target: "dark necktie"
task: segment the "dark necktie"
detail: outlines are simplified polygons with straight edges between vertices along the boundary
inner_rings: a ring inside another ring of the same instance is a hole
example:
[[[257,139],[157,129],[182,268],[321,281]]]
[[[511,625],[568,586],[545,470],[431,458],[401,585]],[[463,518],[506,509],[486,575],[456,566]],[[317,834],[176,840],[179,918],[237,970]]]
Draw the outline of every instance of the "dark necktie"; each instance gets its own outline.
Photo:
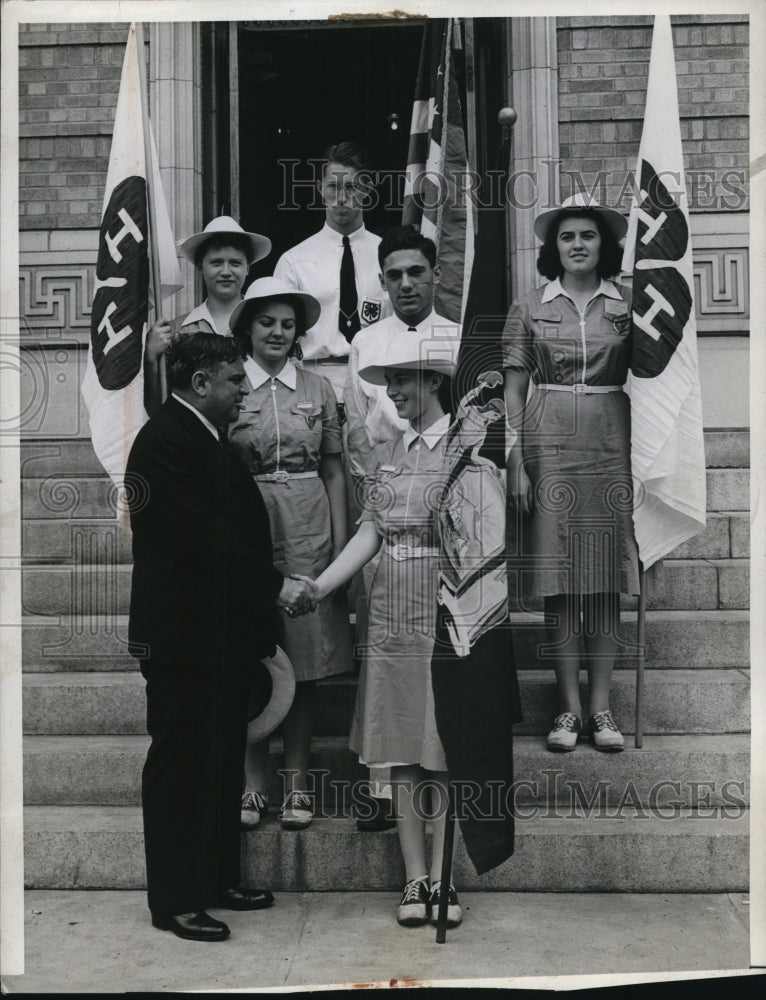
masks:
[[[342,236],[343,252],[340,271],[340,299],[338,325],[341,333],[350,342],[361,327],[358,311],[358,304],[355,280],[353,256],[348,236]]]

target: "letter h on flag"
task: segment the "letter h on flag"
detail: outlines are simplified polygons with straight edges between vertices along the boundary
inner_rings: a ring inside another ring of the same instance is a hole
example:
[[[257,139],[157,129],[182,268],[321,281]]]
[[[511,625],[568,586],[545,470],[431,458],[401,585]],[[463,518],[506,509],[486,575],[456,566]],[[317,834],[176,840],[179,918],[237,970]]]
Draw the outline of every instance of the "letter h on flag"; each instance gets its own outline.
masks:
[[[159,172],[156,152],[148,121],[138,57],[144,58],[143,44],[139,46],[140,26],[131,25],[123,64],[105,190],[97,260],[95,290],[91,318],[91,344],[81,391],[88,409],[93,450],[104,468],[117,485],[122,483],[131,443],[145,420],[142,361],[150,303],[158,314],[159,306],[150,290],[155,287],[161,300],[183,287]]]
[[[635,489],[634,526],[641,561],[644,570],[705,528],[706,492],[703,430],[698,370],[691,245],[670,16],[657,15],[654,25],[645,115],[636,173],[637,192],[631,210],[622,267],[623,273],[633,272],[633,319],[631,373],[627,388],[631,399],[631,455]]]

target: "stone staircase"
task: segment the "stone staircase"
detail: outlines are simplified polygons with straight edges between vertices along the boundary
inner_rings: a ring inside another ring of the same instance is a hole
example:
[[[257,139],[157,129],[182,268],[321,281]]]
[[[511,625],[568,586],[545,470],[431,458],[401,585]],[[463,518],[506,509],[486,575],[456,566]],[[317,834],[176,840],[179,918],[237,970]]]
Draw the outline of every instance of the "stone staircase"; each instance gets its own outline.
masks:
[[[464,889],[614,891],[748,891],[749,670],[748,577],[749,533],[749,439],[746,431],[707,431],[709,523],[705,531],[666,559],[648,604],[644,747],[637,751],[630,735],[623,755],[602,755],[585,744],[564,758],[547,753],[542,738],[556,709],[553,674],[536,656],[544,634],[538,613],[514,614],[515,638],[525,722],[516,728],[517,851],[514,857],[496,871],[477,878],[460,845],[456,861],[456,881]],[[115,507],[120,503],[85,440],[33,441],[22,444],[23,509],[25,879],[30,888],[141,888],[145,884],[139,776],[146,750],[143,681],[125,648],[130,576],[130,534]],[[346,746],[357,679],[351,673],[320,682],[312,759],[319,815],[310,828],[298,833],[282,831],[273,816],[243,838],[245,881],[279,890],[399,890],[404,879],[395,833],[359,834],[353,821],[354,785],[368,777]],[[627,603],[622,624],[623,647],[613,685],[613,708],[625,734],[633,734],[635,611]],[[275,739],[272,754],[271,799],[280,800],[280,746]]]

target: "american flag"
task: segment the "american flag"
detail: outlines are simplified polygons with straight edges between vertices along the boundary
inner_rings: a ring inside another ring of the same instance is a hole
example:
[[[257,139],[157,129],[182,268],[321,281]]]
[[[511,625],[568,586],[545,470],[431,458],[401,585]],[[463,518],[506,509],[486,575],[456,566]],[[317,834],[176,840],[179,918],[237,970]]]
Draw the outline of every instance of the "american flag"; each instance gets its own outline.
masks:
[[[436,244],[440,278],[436,289],[434,305],[438,314],[458,323],[462,321],[472,269],[474,242],[472,205],[465,183],[469,169],[462,109],[454,61],[454,48],[460,43],[453,19],[435,19],[426,24],[419,62],[411,123],[403,207],[403,223],[415,225]]]

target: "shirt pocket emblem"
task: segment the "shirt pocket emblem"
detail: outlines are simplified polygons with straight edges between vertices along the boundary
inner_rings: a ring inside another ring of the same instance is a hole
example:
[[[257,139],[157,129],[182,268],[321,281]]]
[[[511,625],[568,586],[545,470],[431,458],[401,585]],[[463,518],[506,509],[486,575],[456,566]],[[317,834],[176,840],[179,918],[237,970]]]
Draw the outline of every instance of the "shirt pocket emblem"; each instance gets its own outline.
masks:
[[[381,300],[371,299],[365,299],[362,304],[360,312],[360,316],[363,322],[370,324],[377,322],[380,318],[381,312]]]
[[[609,321],[617,334],[624,337],[630,332],[631,324],[631,315],[625,303],[617,303],[605,302],[604,311],[605,318]]]
[[[310,401],[299,403],[292,407],[291,412],[304,418],[309,428],[312,429],[315,425],[317,418],[321,416],[322,412],[322,407]]]

